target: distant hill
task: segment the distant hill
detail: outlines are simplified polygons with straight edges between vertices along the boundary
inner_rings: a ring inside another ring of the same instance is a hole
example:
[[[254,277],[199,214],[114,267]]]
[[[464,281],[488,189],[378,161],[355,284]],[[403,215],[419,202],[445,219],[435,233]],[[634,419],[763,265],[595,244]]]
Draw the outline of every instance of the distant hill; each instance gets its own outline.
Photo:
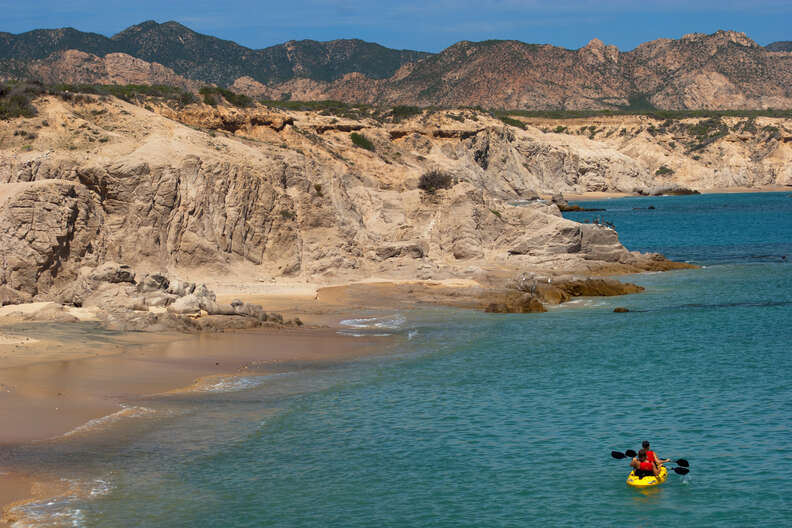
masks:
[[[324,98],[392,104],[462,106],[511,109],[617,109],[649,110],[653,108],[670,109],[701,109],[792,108],[792,57],[773,53],[758,45],[743,33],[719,31],[713,34],[690,34],[676,40],[663,39],[647,42],[628,52],[623,52],[596,39],[578,50],[510,41],[460,42],[439,53],[405,67],[399,76],[383,81],[344,78],[330,83],[308,85],[293,80],[277,88],[295,98]],[[268,87],[267,96],[277,96],[278,92]]]
[[[373,79],[389,77],[403,65],[429,55],[423,52],[404,50],[394,50],[360,40],[338,40],[323,42],[309,40],[293,41],[259,50],[254,50],[229,41],[198,33],[176,22],[159,23],[148,21],[130,27],[110,38],[94,33],[84,33],[71,28],[48,30],[36,30],[21,34],[0,33],[0,60],[19,62],[45,58],[55,52],[75,49],[102,57],[109,53],[124,53],[149,62],[157,62],[190,79],[230,86],[237,77],[249,76],[263,83],[276,83],[299,77],[322,81],[331,81],[351,72],[359,72]]]
[[[788,52],[792,51],[792,41],[777,41],[779,42],[774,42],[765,46],[766,49],[772,51],[783,51]]]
[[[204,82],[228,86],[252,96],[309,100],[328,99],[376,104],[432,106],[476,106],[511,109],[739,109],[792,108],[792,54],[774,53],[791,44],[781,42],[762,47],[742,33],[721,30],[713,34],[689,34],[681,38],[649,41],[626,53],[597,39],[577,50],[512,41],[459,42],[437,54],[405,50],[395,50],[359,40],[293,41],[258,50],[196,32],[176,22],[160,23],[149,21],[131,27],[111,37],[71,29],[37,30],[17,35],[0,32],[0,78],[34,78],[46,81],[155,84],[170,83],[189,89]]]

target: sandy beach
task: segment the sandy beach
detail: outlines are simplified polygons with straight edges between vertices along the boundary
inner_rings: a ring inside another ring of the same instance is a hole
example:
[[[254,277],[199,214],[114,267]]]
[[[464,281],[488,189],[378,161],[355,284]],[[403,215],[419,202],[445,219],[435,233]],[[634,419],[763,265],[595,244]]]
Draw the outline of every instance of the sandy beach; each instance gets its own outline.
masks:
[[[318,300],[316,287],[273,287],[268,285],[248,294],[228,291],[220,295],[265,303],[283,312],[302,316],[314,326],[308,328],[261,328],[253,330],[206,334],[107,332],[91,320],[74,323],[17,323],[0,327],[0,418],[6,426],[0,432],[0,507],[9,507],[27,499],[55,496],[63,492],[64,484],[54,477],[58,468],[24,467],[8,456],[17,446],[46,445],[77,433],[85,433],[105,423],[135,411],[124,406],[128,402],[151,395],[202,390],[206,387],[246,373],[249,366],[255,366],[255,375],[279,371],[285,362],[298,369],[301,362],[345,361],[368,354],[384,352],[387,343],[381,339],[348,337],[337,333],[339,319],[359,313],[361,308],[347,305],[334,295],[325,295],[324,303]]]

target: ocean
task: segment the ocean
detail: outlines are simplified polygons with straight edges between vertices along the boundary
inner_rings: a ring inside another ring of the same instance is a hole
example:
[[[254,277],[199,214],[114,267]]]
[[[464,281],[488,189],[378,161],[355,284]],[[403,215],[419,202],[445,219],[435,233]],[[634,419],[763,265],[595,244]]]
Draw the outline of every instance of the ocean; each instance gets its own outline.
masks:
[[[199,392],[134,400],[122,414],[49,445],[20,447],[15,457],[58,468],[77,490],[72,496],[23,506],[28,526],[141,527],[315,527],[748,526],[786,525],[792,517],[786,461],[790,448],[792,413],[792,195],[769,193],[614,199],[582,204],[607,210],[565,214],[578,221],[597,219],[614,223],[624,244],[632,250],[661,252],[670,258],[700,264],[699,269],[621,277],[646,287],[645,293],[620,297],[578,299],[542,314],[498,315],[436,307],[365,315],[344,324],[350,334],[381,335],[381,353],[354,361],[283,364],[279,373],[217,381]],[[688,459],[692,470],[686,475],[671,474],[664,485],[643,491],[626,486],[627,462],[610,457],[611,450],[637,449],[647,439],[661,457]],[[629,313],[613,313],[617,306],[629,308]]]

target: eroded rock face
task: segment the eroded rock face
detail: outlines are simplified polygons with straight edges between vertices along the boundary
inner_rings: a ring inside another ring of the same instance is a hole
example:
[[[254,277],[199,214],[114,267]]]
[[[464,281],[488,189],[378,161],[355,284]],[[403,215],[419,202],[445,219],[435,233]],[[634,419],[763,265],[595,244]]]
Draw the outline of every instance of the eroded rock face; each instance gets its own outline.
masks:
[[[606,265],[620,272],[638,271],[651,260],[626,251],[613,230],[564,220],[557,206],[534,200],[537,191],[646,186],[652,181],[635,161],[612,149],[561,145],[559,135],[520,131],[482,114],[464,113],[452,118],[444,112],[419,116],[408,122],[373,126],[366,120],[356,122],[375,145],[374,153],[354,146],[346,130],[326,116],[311,114],[280,115],[275,111],[216,109],[201,105],[183,114],[163,107],[158,109],[166,117],[117,100],[88,99],[70,103],[53,98],[41,99],[35,152],[10,132],[27,122],[0,124],[0,134],[9,138],[0,154],[0,228],[5,233],[0,242],[5,259],[0,264],[0,284],[44,299],[54,295],[75,305],[84,301],[87,281],[79,269],[119,261],[153,273],[135,276],[113,264],[97,270],[95,280],[128,285],[137,291],[133,306],[171,306],[175,299],[194,293],[202,310],[222,312],[194,283],[168,282],[160,270],[198,270],[204,275],[224,276],[234,270],[241,277],[299,277],[316,281],[358,279],[376,275],[397,278],[447,278],[486,268],[514,270],[542,267],[584,272]],[[450,187],[431,194],[417,189],[419,176],[433,166],[450,174]],[[243,127],[223,134],[225,123],[235,120]],[[173,121],[184,118],[194,127],[207,126],[211,134]],[[255,139],[239,136],[249,132]]]
[[[97,263],[104,258],[103,213],[87,188],[77,183],[58,180],[24,183],[4,186],[5,201],[0,209],[0,249],[3,255],[0,265],[0,283],[34,296],[52,287],[72,280],[77,272],[71,262]]]

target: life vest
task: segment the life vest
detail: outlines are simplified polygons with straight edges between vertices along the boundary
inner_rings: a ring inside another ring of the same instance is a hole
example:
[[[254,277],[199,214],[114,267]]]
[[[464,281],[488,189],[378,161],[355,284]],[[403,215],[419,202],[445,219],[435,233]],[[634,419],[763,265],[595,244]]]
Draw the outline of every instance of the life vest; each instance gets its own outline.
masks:
[[[655,454],[654,451],[646,451],[647,459],[650,462],[655,462],[657,459]]]
[[[651,461],[647,460],[646,461],[640,462],[639,461],[639,465],[638,469],[644,471],[648,471],[652,472],[654,468],[653,464]]]

